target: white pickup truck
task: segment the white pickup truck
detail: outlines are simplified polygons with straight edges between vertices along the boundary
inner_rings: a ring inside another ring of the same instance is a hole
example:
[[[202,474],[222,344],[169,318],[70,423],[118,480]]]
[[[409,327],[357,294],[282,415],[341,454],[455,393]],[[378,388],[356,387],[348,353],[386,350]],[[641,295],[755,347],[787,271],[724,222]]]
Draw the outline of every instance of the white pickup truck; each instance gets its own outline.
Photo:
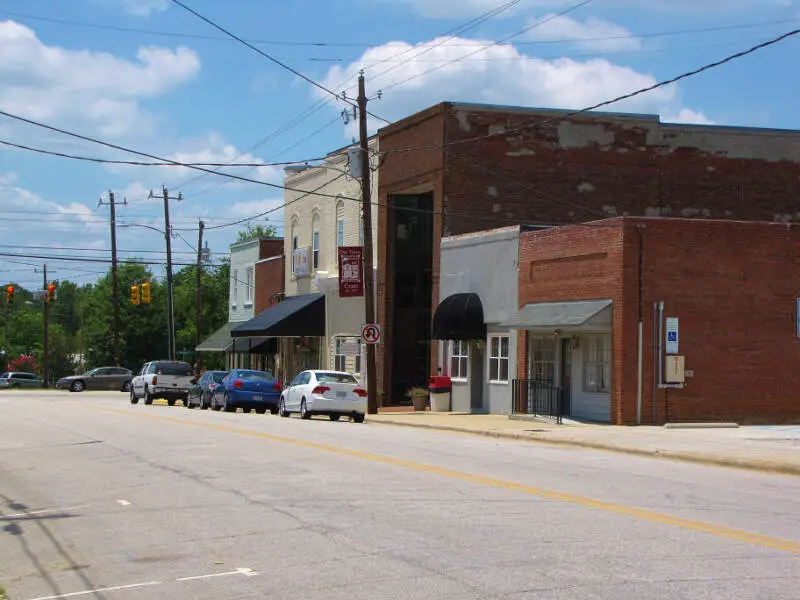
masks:
[[[143,366],[139,374],[132,379],[130,389],[130,404],[137,404],[141,397],[146,405],[151,405],[155,399],[164,398],[171,407],[179,400],[186,401],[193,376],[193,370],[191,365],[185,362],[177,361],[151,361]]]

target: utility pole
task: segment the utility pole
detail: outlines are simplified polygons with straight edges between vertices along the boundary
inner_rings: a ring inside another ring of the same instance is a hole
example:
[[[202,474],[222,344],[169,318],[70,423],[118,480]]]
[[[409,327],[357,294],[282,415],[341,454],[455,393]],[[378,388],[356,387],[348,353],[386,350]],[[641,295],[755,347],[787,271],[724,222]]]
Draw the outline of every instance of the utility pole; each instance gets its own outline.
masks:
[[[115,210],[116,204],[114,192],[109,191],[110,222],[111,234],[112,274],[113,319],[113,359],[116,366],[120,366],[120,345],[119,341],[120,335],[119,290],[118,292],[118,268],[116,238],[116,217]],[[98,205],[104,204],[101,198]],[[127,206],[127,202],[125,199],[122,204]]]
[[[43,269],[43,282],[42,297],[44,308],[43,314],[44,318],[43,363],[43,384],[46,389],[49,383],[49,376],[48,372],[49,368],[49,345],[48,328],[49,306],[47,295],[48,280],[47,279],[47,266],[44,262]]]
[[[367,126],[367,101],[363,70],[359,76],[358,84],[359,90],[358,103],[361,158],[361,180],[364,227],[364,266],[365,316],[367,324],[375,324],[374,270],[373,265],[373,238],[371,208],[371,174],[368,143]],[[367,344],[367,408],[368,414],[378,414],[376,387],[376,349],[375,344]]]
[[[168,342],[168,360],[175,360],[174,320],[173,305],[173,279],[171,249],[171,229],[169,217],[169,200],[174,200],[181,201],[183,196],[179,193],[177,197],[170,198],[167,187],[162,187],[162,194],[164,206],[165,220],[166,255],[167,261],[167,312]],[[152,190],[149,197],[154,197]]]
[[[202,246],[203,242],[204,223],[201,219],[199,222],[199,230],[197,252],[196,279],[196,324],[195,349],[201,344],[201,304],[202,300],[201,291],[201,270],[203,254],[203,250]],[[196,371],[195,375],[199,377],[199,360],[196,356],[195,362],[196,366]],[[194,354],[197,354],[196,349]]]

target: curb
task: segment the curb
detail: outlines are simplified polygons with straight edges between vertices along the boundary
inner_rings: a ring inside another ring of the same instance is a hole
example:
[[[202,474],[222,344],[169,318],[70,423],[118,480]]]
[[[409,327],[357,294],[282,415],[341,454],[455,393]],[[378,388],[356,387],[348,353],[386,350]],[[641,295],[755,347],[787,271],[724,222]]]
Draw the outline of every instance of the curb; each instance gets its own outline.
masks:
[[[647,449],[571,439],[550,439],[536,438],[522,432],[510,432],[472,429],[456,426],[390,421],[374,421],[367,419],[368,423],[374,424],[437,430],[504,439],[508,439],[544,445],[577,447],[647,457],[709,465],[795,476],[800,476],[800,465],[743,458],[734,458],[682,451]]]

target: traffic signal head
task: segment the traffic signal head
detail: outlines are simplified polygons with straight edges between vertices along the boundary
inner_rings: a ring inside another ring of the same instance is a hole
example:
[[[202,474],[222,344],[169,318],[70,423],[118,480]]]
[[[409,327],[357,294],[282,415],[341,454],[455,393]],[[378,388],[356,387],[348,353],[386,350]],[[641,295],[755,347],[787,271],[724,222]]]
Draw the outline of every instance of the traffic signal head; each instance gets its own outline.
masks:
[[[151,293],[150,286],[149,282],[145,282],[141,284],[141,302],[148,305],[151,301]]]
[[[15,289],[13,286],[9,285],[6,289],[6,301],[7,305],[9,305],[13,303],[14,299]]]
[[[53,303],[56,297],[56,288],[55,284],[48,284],[46,291],[46,301],[51,304]]]
[[[131,296],[131,300],[134,305],[140,305],[140,289],[138,285],[135,285],[130,288]]]

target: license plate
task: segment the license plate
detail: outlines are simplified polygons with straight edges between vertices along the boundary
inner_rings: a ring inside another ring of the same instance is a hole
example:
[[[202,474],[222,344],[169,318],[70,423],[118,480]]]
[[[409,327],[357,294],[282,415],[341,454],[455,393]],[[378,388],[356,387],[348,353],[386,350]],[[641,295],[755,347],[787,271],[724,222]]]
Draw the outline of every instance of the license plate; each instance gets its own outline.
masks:
[[[262,400],[262,397],[263,396],[255,394],[257,395],[253,395],[253,399],[254,401],[258,401]]]
[[[336,396],[338,398],[346,398],[347,396],[347,392],[345,391],[337,391]]]

